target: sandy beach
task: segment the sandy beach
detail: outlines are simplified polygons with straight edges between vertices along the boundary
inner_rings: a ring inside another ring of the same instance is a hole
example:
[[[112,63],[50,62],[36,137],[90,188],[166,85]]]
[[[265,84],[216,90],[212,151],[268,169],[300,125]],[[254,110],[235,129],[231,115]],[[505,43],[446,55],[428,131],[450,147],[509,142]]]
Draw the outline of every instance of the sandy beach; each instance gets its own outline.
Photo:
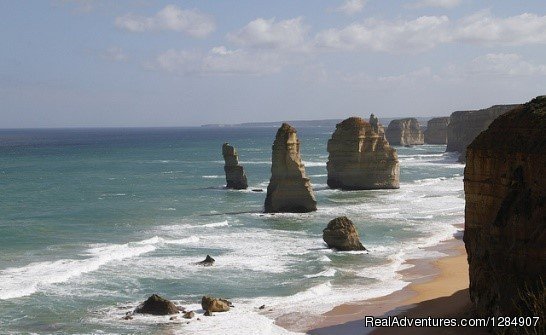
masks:
[[[386,296],[374,299],[340,305],[311,322],[305,322],[297,324],[288,321],[288,319],[279,318],[276,323],[291,330],[320,335],[337,334],[453,334],[464,332],[466,334],[486,334],[485,329],[435,328],[376,328],[366,327],[364,319],[367,315],[376,317],[397,315],[415,318],[420,317],[449,317],[460,318],[469,316],[470,302],[468,294],[468,287],[469,283],[467,257],[462,238],[462,230],[453,239],[446,241],[428,250],[442,252],[447,256],[437,259],[417,259],[407,261],[414,266],[399,272],[410,284],[403,289]]]

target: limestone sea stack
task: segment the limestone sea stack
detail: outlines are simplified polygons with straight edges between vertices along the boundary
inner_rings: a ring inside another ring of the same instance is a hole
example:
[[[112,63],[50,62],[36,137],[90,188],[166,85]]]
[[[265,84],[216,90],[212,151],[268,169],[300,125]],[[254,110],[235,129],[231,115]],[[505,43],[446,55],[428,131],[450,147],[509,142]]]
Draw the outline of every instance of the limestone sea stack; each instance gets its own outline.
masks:
[[[406,119],[392,120],[389,124],[385,134],[388,141],[391,145],[420,145],[424,144],[424,135],[421,130],[419,122],[414,118],[404,118]]]
[[[519,105],[496,105],[489,108],[479,110],[463,111],[457,111],[451,114],[448,129],[448,139],[446,152],[460,152],[459,161],[464,162],[466,155],[466,147],[499,116],[509,111],[518,106]]]
[[[222,152],[225,163],[224,169],[226,176],[227,188],[234,189],[246,189],[248,186],[247,178],[245,174],[243,166],[239,165],[237,152],[234,147],[227,143],[224,143],[222,147]]]
[[[369,123],[358,117],[351,117],[336,125],[336,129],[328,143],[327,148],[329,155],[327,166],[328,175],[327,182],[330,188],[350,190],[389,189],[399,188],[400,167],[396,150],[389,145],[379,128],[375,128]]]
[[[438,117],[430,119],[427,123],[427,128],[424,133],[424,137],[425,143],[430,144],[447,144],[447,129],[449,122],[450,117]]]
[[[272,157],[271,178],[267,190],[267,194],[265,202],[265,213],[286,212],[301,213],[306,212],[317,211],[316,202],[313,190],[309,180],[306,175],[305,168],[301,160],[300,153],[300,143],[297,136],[297,132],[295,128],[284,122],[277,132],[272,148]]]
[[[323,231],[323,239],[329,247],[341,251],[362,250],[366,250],[360,241],[358,233],[352,221],[343,216],[331,220]]]
[[[546,117],[546,96],[541,96],[500,116],[468,146],[464,182],[466,204],[464,241],[468,255],[470,282],[470,296],[479,316],[488,317],[499,316],[544,315],[546,302],[544,298],[546,279]],[[519,328],[506,333],[528,333]],[[546,325],[543,320],[542,327]]]

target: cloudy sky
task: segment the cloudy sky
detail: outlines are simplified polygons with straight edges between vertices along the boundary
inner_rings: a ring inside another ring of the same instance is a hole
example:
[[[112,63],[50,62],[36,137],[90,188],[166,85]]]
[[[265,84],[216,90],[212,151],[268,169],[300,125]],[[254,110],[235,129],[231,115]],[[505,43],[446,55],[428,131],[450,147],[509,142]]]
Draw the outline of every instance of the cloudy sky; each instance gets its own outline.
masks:
[[[455,110],[483,108],[495,104],[524,102],[537,95],[546,94],[546,5],[543,0],[488,0],[420,0],[400,1],[380,0],[222,1],[218,0],[172,1],[31,0],[25,1],[0,0],[0,128],[23,127],[104,126],[188,126],[212,123],[337,118],[374,113],[380,117],[448,115]]]

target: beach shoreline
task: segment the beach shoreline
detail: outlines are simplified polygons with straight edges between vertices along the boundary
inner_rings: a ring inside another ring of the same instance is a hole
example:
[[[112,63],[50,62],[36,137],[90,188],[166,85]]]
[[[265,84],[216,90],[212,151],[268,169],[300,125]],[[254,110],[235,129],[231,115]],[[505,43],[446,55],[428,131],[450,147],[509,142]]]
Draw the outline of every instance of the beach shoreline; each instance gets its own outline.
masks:
[[[276,324],[288,330],[318,335],[339,334],[371,334],[410,333],[417,330],[419,334],[424,332],[422,328],[375,328],[366,327],[363,320],[365,316],[382,317],[382,316],[403,315],[413,317],[451,317],[462,317],[467,315],[470,308],[470,300],[468,296],[468,268],[466,251],[462,239],[463,225],[456,225],[458,232],[450,239],[424,250],[435,252],[439,252],[445,255],[438,258],[411,259],[405,262],[413,266],[398,272],[409,284],[402,289],[385,296],[362,301],[357,301],[339,305],[318,317],[301,322],[281,316],[275,320]],[[473,329],[472,334],[483,334],[483,329]],[[430,328],[434,333],[438,333],[439,328]],[[451,332],[458,329],[451,327]]]

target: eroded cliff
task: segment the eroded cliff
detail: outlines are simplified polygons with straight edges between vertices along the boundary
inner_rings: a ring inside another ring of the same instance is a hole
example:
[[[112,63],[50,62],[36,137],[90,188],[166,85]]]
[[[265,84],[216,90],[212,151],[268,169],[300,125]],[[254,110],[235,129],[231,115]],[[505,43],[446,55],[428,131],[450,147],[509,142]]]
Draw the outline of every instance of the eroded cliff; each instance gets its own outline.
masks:
[[[546,96],[541,96],[500,116],[468,146],[464,182],[465,196],[466,200],[464,241],[468,255],[470,278],[470,295],[477,312],[481,316],[517,316],[537,313],[528,304],[529,297],[542,295],[544,301],[544,283],[546,270]],[[518,333],[513,328],[510,333]]]
[[[447,152],[460,152],[459,161],[464,162],[466,157],[466,147],[499,116],[509,111],[518,106],[519,105],[496,105],[489,108],[479,110],[465,111],[457,111],[451,114],[448,129]]]

